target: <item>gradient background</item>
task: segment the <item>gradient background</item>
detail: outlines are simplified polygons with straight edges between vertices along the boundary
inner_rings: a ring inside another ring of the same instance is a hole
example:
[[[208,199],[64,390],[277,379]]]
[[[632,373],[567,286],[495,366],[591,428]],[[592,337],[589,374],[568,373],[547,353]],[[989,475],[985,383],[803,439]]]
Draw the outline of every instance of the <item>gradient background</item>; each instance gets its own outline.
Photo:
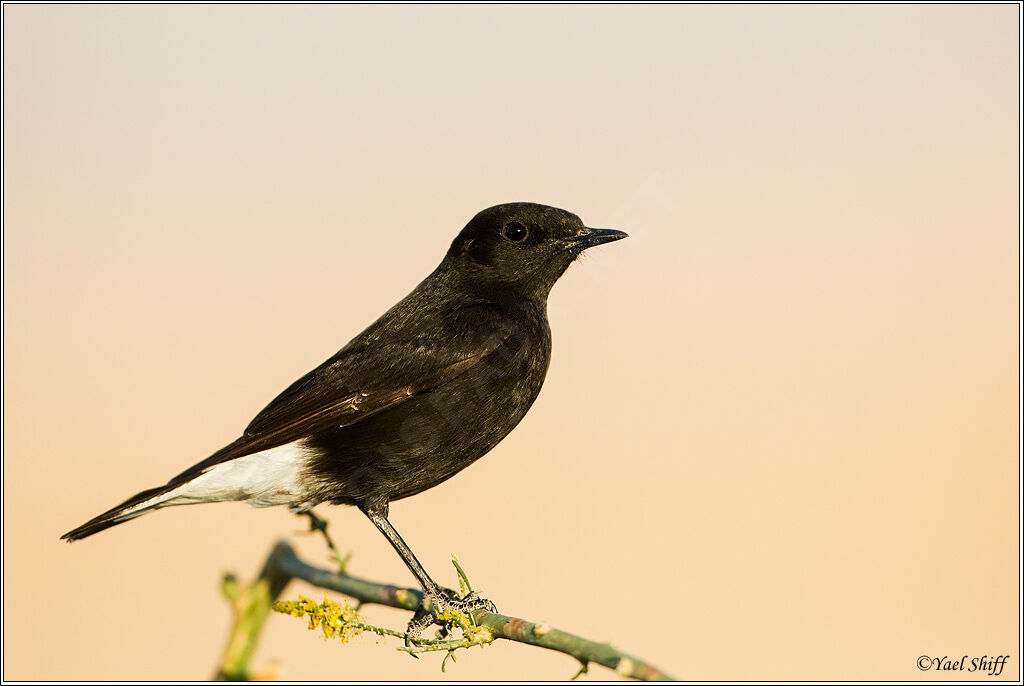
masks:
[[[1018,6],[782,6],[174,7],[5,5],[4,12],[4,679],[202,679],[213,673],[230,617],[217,588],[223,571],[253,576],[276,538],[291,535],[311,562],[327,563],[323,546],[288,512],[227,504],[166,510],[70,547],[57,536],[144,487],[157,485],[236,437],[251,417],[289,383],[331,354],[433,270],[455,233],[482,207],[526,199],[572,209],[591,225],[624,228],[632,238],[596,250],[557,285],[549,303],[555,350],[545,389],[521,426],[485,459],[436,489],[392,507],[392,520],[436,577],[452,585],[451,552],[502,610],[617,644],[684,679],[923,679],[979,677],[918,672],[918,655],[1012,655],[1006,679],[1018,676]],[[443,675],[438,655],[415,661],[368,638],[344,647],[309,634],[298,619],[272,617],[255,661],[290,679],[567,679],[576,667],[567,656],[505,642],[465,654]],[[355,552],[352,571],[378,580],[413,583],[400,560],[367,520],[351,508],[325,508],[341,547]],[[367,616],[402,629],[408,615],[379,607]]]

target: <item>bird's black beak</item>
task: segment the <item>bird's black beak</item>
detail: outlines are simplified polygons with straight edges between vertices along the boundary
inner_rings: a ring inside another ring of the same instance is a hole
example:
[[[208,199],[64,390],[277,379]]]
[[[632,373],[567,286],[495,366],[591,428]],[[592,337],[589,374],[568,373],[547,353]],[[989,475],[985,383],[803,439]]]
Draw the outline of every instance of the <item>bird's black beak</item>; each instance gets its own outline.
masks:
[[[626,233],[618,230],[610,229],[591,228],[587,227],[587,232],[579,236],[574,239],[574,247],[583,250],[599,245],[629,237]]]

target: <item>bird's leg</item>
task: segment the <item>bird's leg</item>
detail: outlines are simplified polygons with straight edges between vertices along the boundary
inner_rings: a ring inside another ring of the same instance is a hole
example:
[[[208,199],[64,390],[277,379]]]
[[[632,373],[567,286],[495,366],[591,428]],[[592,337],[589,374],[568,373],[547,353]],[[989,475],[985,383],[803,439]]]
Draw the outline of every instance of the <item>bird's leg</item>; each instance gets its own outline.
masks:
[[[398,553],[417,580],[427,595],[439,595],[440,587],[428,574],[404,540],[388,520],[386,512],[381,512],[375,509],[366,509],[364,511],[373,523],[389,541]]]
[[[411,646],[412,640],[433,623],[439,624],[446,633],[452,623],[438,618],[441,614],[448,610],[460,612],[472,620],[474,611],[481,609],[496,613],[497,609],[493,602],[481,597],[475,592],[471,592],[461,598],[455,590],[441,587],[431,578],[397,531],[387,519],[387,505],[382,508],[366,508],[362,510],[393,546],[424,590],[423,602],[408,625],[405,637],[406,646]]]

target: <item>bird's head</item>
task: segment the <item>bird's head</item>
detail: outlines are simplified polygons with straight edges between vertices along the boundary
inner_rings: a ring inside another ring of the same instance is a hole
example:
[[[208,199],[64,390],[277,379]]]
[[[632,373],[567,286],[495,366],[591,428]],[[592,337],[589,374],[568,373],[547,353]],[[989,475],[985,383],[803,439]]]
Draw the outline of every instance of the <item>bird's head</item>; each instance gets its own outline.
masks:
[[[502,290],[520,297],[544,300],[555,282],[584,250],[605,243],[625,238],[627,234],[617,230],[587,228],[576,214],[561,209],[533,203],[518,202],[494,206],[481,211],[469,222],[452,243],[444,263],[459,272],[473,288],[487,291]]]

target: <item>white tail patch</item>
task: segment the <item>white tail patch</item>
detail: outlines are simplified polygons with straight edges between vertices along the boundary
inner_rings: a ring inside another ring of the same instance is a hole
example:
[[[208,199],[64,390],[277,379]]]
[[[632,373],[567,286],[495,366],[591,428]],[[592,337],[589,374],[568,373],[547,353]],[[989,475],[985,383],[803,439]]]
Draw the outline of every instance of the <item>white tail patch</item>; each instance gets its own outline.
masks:
[[[128,519],[142,514],[150,509],[180,505],[228,501],[246,501],[255,507],[267,507],[279,505],[300,505],[306,502],[306,490],[300,483],[301,474],[311,454],[302,441],[292,443],[218,464],[178,488],[138,504],[119,514],[119,518]]]

